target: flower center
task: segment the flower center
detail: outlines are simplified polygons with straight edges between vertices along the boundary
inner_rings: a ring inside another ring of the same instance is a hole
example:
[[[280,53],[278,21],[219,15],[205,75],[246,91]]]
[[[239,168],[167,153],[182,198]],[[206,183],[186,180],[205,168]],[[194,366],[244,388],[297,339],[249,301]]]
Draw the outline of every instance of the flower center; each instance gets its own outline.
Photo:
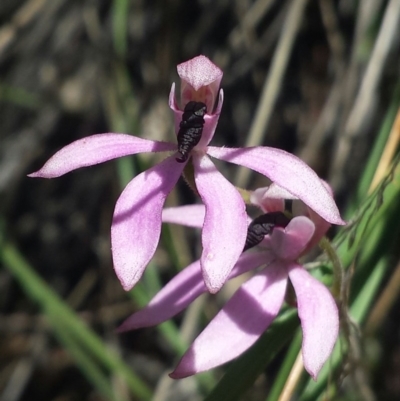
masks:
[[[199,142],[201,138],[205,121],[204,120],[204,116],[207,111],[206,105],[201,102],[191,101],[186,104],[181,120],[177,137],[178,143],[178,157],[175,159],[180,163],[186,162],[191,151]]]
[[[248,228],[246,240],[243,252],[259,244],[263,240],[265,235],[271,234],[276,226],[284,228],[289,224],[290,220],[283,212],[271,212],[260,216],[253,220],[250,224]]]

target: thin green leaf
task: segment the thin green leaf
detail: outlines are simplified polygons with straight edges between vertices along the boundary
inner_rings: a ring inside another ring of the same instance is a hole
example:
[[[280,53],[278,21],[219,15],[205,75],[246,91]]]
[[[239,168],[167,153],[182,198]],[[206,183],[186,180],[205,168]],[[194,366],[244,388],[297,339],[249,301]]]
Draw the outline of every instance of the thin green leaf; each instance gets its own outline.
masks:
[[[85,350],[81,349],[81,347],[74,337],[69,335],[68,328],[63,326],[51,316],[50,319],[51,324],[54,330],[54,333],[58,339],[68,351],[79,366],[81,370],[97,390],[101,394],[111,401],[125,401],[127,399],[116,396],[109,378],[100,368],[96,362],[91,358]]]
[[[298,329],[292,342],[286,354],[284,361],[281,366],[278,374],[273,381],[273,385],[267,398],[266,401],[278,401],[291,371],[293,367],[297,357],[301,349],[302,339],[302,335],[301,330]]]
[[[110,350],[105,346],[99,336],[86,326],[82,320],[59,297],[36,273],[34,269],[26,262],[14,247],[9,244],[4,244],[1,253],[1,258],[4,264],[23,288],[26,294],[39,304],[45,314],[52,318],[57,319],[64,327],[68,327],[70,334],[76,337],[76,338],[88,352],[106,368],[120,377],[125,379],[128,386],[132,392],[143,400],[150,399],[151,393],[150,389],[133,372],[129,367]]]
[[[129,10],[129,0],[114,0],[113,5],[113,10],[112,14],[113,18],[113,38],[114,48],[118,56],[122,57],[123,59],[126,55],[128,44],[127,37],[127,33]]]
[[[367,314],[387,271],[388,265],[388,261],[385,256],[377,265],[363,287],[350,309],[350,314],[358,325],[364,320]],[[342,344],[338,341],[330,359],[322,369],[316,382],[309,378],[308,384],[300,397],[300,401],[313,401],[317,400],[324,390],[328,389],[329,378],[333,371],[337,370],[342,365],[344,356]]]

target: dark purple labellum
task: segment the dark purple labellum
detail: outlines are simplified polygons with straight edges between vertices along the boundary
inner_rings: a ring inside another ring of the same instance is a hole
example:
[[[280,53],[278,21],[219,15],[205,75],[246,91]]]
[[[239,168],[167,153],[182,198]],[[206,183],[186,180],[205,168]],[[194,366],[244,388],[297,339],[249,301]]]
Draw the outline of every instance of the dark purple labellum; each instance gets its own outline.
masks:
[[[182,163],[188,160],[191,151],[199,142],[201,138],[205,121],[204,120],[204,116],[207,112],[207,108],[205,104],[201,102],[189,101],[185,107],[183,112],[182,119],[177,137],[178,143],[178,157],[175,159],[179,162]]]
[[[267,213],[258,217],[251,222],[248,228],[246,240],[243,252],[259,244],[263,240],[265,235],[270,235],[275,227],[280,227],[285,228],[291,220],[282,212],[270,212],[272,213]]]

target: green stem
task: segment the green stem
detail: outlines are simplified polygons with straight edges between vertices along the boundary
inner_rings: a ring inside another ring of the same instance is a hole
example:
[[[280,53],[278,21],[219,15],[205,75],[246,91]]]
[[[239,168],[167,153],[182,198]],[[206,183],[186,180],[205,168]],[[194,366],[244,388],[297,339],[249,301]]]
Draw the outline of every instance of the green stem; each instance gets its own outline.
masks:
[[[342,293],[343,273],[343,267],[335,249],[327,238],[328,237],[323,237],[319,243],[319,245],[322,249],[328,256],[331,262],[332,262],[334,278],[332,288],[332,292],[335,298],[339,298]]]

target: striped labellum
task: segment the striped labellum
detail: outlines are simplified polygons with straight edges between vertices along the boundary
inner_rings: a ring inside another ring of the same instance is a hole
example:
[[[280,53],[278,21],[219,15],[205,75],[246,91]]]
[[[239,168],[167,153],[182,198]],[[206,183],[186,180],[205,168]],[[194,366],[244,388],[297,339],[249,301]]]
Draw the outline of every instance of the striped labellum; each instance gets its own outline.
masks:
[[[204,120],[204,116],[207,111],[206,105],[201,102],[191,101],[186,104],[182,117],[182,121],[180,122],[179,131],[177,136],[178,144],[178,156],[176,159],[177,162],[182,163],[187,161],[191,151],[199,142],[201,138],[205,121]]]

